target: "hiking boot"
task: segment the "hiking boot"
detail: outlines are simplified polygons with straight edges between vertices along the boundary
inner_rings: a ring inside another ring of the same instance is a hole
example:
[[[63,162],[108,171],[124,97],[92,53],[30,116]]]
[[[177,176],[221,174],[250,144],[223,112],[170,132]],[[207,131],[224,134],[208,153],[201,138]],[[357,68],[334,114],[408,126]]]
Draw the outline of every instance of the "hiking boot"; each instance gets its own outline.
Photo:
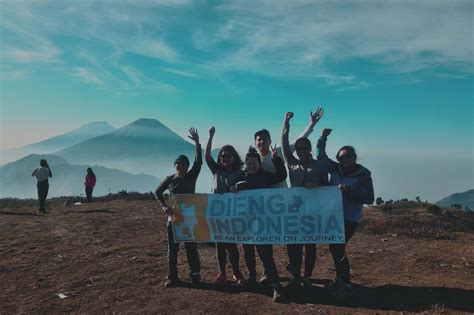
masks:
[[[179,282],[179,280],[177,276],[168,276],[165,282],[165,287],[169,288],[177,286]]]
[[[285,300],[282,293],[281,288],[274,288],[273,291],[273,301],[277,303],[283,303]]]
[[[226,285],[227,281],[227,278],[225,273],[219,273],[217,277],[214,282],[216,284],[214,285],[218,285],[221,286]]]
[[[238,273],[234,273],[233,275],[233,279],[238,282],[237,283],[238,285],[242,285],[246,282],[244,277],[243,276],[240,271]]]
[[[305,289],[311,289],[312,287],[312,282],[311,277],[304,277],[302,283],[303,281],[303,285]]]

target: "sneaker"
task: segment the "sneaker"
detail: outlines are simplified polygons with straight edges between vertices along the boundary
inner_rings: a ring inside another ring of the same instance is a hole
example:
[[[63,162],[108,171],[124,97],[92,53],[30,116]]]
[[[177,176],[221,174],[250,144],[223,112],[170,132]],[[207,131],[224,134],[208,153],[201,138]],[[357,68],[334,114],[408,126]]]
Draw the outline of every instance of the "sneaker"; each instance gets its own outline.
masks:
[[[165,287],[169,288],[177,286],[179,281],[178,277],[172,276],[168,276],[165,282]]]
[[[201,277],[199,273],[195,274],[191,274],[191,281],[193,285],[200,285],[201,283]]]
[[[302,283],[303,281],[303,285],[305,289],[311,289],[312,287],[312,282],[311,277],[304,277]]]
[[[247,280],[246,281],[246,285],[250,287],[254,287],[257,286],[257,281],[256,276],[249,276]]]
[[[235,282],[236,280],[238,285],[242,285],[246,282],[244,277],[242,275],[240,271],[238,273],[234,273],[233,276],[233,280],[234,278]]]
[[[267,275],[265,274],[259,279],[259,283],[263,285],[267,283],[268,279],[267,280]]]
[[[273,301],[277,303],[282,303],[284,302],[284,298],[281,291],[281,288],[274,288],[273,291]]]
[[[345,283],[342,279],[338,278],[333,282],[326,287],[329,291],[332,296],[339,300],[343,300],[352,297],[354,293],[352,285],[349,283]]]
[[[293,277],[289,282],[287,286],[290,289],[297,289],[301,288],[301,282],[299,278],[295,278]]]
[[[216,285],[220,285],[221,286],[226,285],[227,281],[227,278],[225,273],[219,273],[217,277],[214,282]]]

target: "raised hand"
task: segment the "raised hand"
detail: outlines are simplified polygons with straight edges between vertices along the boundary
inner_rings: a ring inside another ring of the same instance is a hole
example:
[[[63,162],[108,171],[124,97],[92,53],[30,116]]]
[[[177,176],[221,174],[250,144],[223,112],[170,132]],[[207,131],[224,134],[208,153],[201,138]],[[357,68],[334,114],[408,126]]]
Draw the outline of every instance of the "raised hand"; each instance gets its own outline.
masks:
[[[287,112],[285,115],[285,122],[289,122],[293,117],[294,116],[293,112]]]
[[[192,140],[197,144],[199,143],[199,137],[198,132],[196,128],[190,128],[189,130],[190,134],[191,135],[187,137],[190,138]]]
[[[212,137],[214,136],[215,132],[215,128],[213,125],[209,130],[209,136]]]
[[[324,128],[321,133],[322,138],[323,137],[326,137],[330,135],[332,131],[332,129],[330,128]]]
[[[162,209],[164,213],[168,215],[172,215],[172,208],[168,206],[162,206]]]
[[[272,159],[274,159],[278,156],[276,148],[277,148],[276,145],[276,143],[274,146],[270,146]]]
[[[315,112],[314,115],[312,111],[310,113],[310,122],[313,126],[321,119],[324,114],[324,109],[322,107],[318,107]]]
[[[347,188],[349,187],[344,184],[339,184],[338,187],[338,189],[344,192],[348,191],[349,189]]]

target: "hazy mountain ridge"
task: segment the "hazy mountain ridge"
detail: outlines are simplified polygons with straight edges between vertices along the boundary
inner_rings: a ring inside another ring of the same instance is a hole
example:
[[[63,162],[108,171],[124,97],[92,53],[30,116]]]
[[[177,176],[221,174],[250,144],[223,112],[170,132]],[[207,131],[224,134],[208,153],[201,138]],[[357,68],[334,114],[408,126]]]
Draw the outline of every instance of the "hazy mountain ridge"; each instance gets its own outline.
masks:
[[[8,163],[31,154],[49,154],[62,149],[66,148],[84,141],[88,139],[108,133],[117,129],[106,122],[94,122],[85,124],[78,128],[68,132],[31,144],[17,148],[0,150],[1,162],[4,163]]]
[[[10,163],[0,168],[0,176],[1,180],[0,185],[0,197],[32,198],[36,198],[36,182],[35,178],[31,176],[32,171],[39,166],[39,162],[42,158],[47,159],[52,171],[53,176],[50,180],[50,184],[49,197],[69,195],[77,195],[84,194],[84,181],[86,170],[89,165],[72,165],[62,158],[52,155],[30,155],[15,162]],[[123,190],[145,192],[153,191],[159,183],[160,180],[150,175],[140,174],[136,175],[119,170],[104,167],[96,165],[92,167],[97,177],[97,184],[94,190],[94,195],[98,196]]]
[[[55,154],[64,158],[74,164],[96,164],[119,169],[133,173],[143,173],[161,177],[172,171],[174,159],[180,154],[187,154],[192,162],[195,152],[194,145],[186,141],[170,129],[155,119],[147,119],[143,118],[135,121],[110,133],[87,140],[80,143],[56,152]]]
[[[467,207],[472,211],[474,211],[474,189],[473,189],[460,193],[455,193],[448,196],[435,203],[438,205],[444,207],[449,207],[454,204],[458,204],[462,206],[463,208]]]

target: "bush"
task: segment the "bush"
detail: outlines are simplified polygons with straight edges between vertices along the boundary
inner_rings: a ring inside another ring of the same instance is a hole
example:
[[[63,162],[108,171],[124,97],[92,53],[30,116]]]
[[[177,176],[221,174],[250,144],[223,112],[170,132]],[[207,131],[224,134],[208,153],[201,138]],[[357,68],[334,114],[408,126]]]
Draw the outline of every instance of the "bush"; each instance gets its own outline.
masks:
[[[432,204],[427,206],[427,211],[433,214],[439,215],[440,213],[441,215],[441,208],[439,206]]]

